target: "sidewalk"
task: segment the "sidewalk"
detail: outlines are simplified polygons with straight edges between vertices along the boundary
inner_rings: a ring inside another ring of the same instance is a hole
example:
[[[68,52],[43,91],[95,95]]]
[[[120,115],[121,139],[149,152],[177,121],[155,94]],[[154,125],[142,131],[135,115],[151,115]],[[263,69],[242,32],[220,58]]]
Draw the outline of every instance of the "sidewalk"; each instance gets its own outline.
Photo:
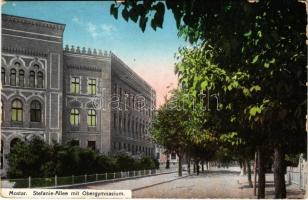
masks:
[[[287,197],[289,199],[303,199],[304,197],[304,191],[300,190],[298,186],[294,185],[289,185],[286,181]],[[266,174],[266,185],[265,192],[266,198],[274,198],[274,179],[273,174]],[[247,176],[239,176],[238,179],[239,188],[242,190],[250,192],[253,194],[253,190],[252,188],[248,188],[248,183]],[[253,181],[253,177],[252,175],[252,179]]]
[[[100,183],[83,186],[80,188],[93,189],[104,189],[109,190],[107,189],[127,190],[136,190],[154,186],[160,184],[169,183],[176,180],[186,177],[187,173],[183,171],[183,177],[178,177],[177,173],[172,173],[160,175],[157,175],[146,177],[137,178],[119,181],[115,182],[107,183]]]
[[[215,171],[211,171],[197,176],[192,176],[186,177],[182,179],[174,180],[173,182],[161,184],[155,186],[133,191],[133,197],[136,198],[250,198],[254,199],[257,197],[253,195],[253,188],[249,188],[248,185],[247,176],[240,176],[238,172]],[[287,187],[287,198],[304,198],[304,193],[292,185]],[[266,198],[274,198],[273,176],[271,175],[267,175],[267,179]]]

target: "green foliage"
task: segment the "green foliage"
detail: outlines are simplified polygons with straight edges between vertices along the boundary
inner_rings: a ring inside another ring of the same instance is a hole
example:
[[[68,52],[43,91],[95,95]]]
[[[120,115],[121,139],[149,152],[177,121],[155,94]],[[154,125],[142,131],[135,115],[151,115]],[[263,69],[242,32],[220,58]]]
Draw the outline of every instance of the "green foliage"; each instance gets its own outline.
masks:
[[[179,32],[178,34],[193,44],[192,48],[183,48],[179,50],[178,61],[175,72],[179,77],[181,92],[193,98],[185,102],[191,112],[186,111],[181,113],[175,110],[169,111],[163,107],[159,110],[154,132],[158,142],[171,149],[177,149],[181,147],[185,149],[199,145],[204,149],[209,144],[214,143],[221,148],[226,148],[231,152],[239,154],[245,150],[249,151],[248,156],[258,148],[266,149],[270,152],[274,146],[281,146],[286,153],[295,154],[305,151],[307,139],[305,131],[306,100],[305,71],[306,59],[305,28],[306,20],[305,5],[295,0],[269,1],[261,0],[257,3],[250,3],[246,1],[218,1],[204,0],[190,1],[186,0],[180,1],[166,0],[164,6],[172,11]],[[157,3],[156,1],[146,1],[137,3],[137,1],[125,1],[120,4],[131,11],[138,7],[142,12],[137,12],[137,17],[151,19],[151,12]],[[219,102],[216,108],[207,104],[211,101],[208,94],[218,94]],[[159,26],[154,22],[152,28],[161,27],[160,21]],[[142,30],[144,31],[146,23],[142,23]],[[176,138],[173,145],[171,137]],[[189,140],[185,140],[183,136],[188,136]],[[208,98],[202,98],[206,93]],[[132,12],[128,19],[132,18]],[[168,126],[172,131],[168,132]],[[162,18],[165,13],[161,12]]]
[[[120,155],[112,157],[101,155],[91,149],[84,149],[71,144],[61,145],[56,144],[53,146],[48,145],[43,141],[37,138],[35,138],[28,143],[24,142],[17,143],[8,156],[9,165],[8,172],[8,178],[26,178],[30,176],[33,178],[37,177],[44,178],[44,177],[63,176],[79,175],[123,171],[145,169],[152,169],[157,167],[157,162],[156,165],[154,159],[147,157],[143,157],[139,160],[133,158],[125,155]],[[42,182],[46,182],[43,179]]]

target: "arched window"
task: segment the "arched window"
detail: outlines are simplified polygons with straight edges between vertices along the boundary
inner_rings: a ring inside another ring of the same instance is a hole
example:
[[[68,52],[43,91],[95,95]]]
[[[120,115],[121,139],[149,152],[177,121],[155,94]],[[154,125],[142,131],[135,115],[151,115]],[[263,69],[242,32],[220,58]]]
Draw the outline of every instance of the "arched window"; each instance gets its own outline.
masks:
[[[31,122],[41,122],[41,106],[40,102],[39,102],[35,100],[36,101],[32,101],[30,107],[30,118]]]
[[[23,109],[23,108],[22,104],[20,100],[14,100],[12,103],[12,109],[11,107],[12,113],[12,121],[22,121]]]
[[[34,88],[35,86],[35,72],[34,71],[30,71],[29,76],[29,87],[30,87]]]
[[[3,66],[1,69],[1,79],[2,85],[5,85],[5,69]]]
[[[10,73],[11,71],[10,76],[10,85],[15,86],[16,86],[16,70],[15,69],[11,69]]]
[[[37,75],[37,88],[43,88],[43,80],[44,80],[43,76],[43,72],[38,72]]]
[[[88,126],[96,126],[96,111],[93,109],[89,110],[88,111],[87,122]]]
[[[71,125],[76,126],[80,125],[79,124],[80,117],[79,110],[75,108],[73,108],[72,110],[71,108],[70,117],[70,121]]]
[[[20,87],[24,87],[24,70],[19,70],[19,80],[18,84]]]

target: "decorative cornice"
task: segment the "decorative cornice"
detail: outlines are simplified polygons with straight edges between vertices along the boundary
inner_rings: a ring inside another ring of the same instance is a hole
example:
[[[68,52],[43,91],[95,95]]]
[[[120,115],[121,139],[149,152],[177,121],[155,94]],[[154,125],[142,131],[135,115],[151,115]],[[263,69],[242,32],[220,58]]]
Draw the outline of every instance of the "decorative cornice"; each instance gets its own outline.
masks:
[[[18,48],[2,47],[2,52],[5,53],[20,54],[34,56],[42,57],[47,58],[48,56],[48,54],[39,52],[31,49]]]
[[[74,65],[70,64],[66,66],[69,68],[71,68],[81,70],[85,70],[96,71],[101,72],[102,70],[102,68],[98,66],[90,66]]]
[[[17,16],[2,14],[2,20],[5,21],[15,23],[20,23],[34,26],[47,28],[51,29],[55,29],[63,31],[65,27],[65,24],[56,23],[52,22],[44,21],[45,20],[40,20],[28,18]]]
[[[75,46],[73,45],[72,44],[70,48],[69,45],[66,45],[64,49],[64,52],[83,55],[102,57],[105,57],[110,56],[110,52],[104,51],[103,53],[101,49],[97,50],[94,47],[93,51],[91,48],[82,47],[81,49],[78,45],[75,49]]]

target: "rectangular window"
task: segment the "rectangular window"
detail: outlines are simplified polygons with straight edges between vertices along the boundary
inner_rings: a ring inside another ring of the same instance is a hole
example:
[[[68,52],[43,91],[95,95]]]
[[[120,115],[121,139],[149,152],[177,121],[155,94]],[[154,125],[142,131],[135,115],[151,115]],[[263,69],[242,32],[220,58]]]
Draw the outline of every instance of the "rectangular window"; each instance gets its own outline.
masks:
[[[79,94],[80,92],[80,78],[78,77],[72,77],[71,80],[71,93],[75,94]]]
[[[88,126],[92,127],[96,126],[96,111],[92,109],[90,110],[88,110],[87,122]]]
[[[96,141],[88,141],[88,148],[92,148],[90,149],[94,150],[96,149]]]
[[[88,94],[95,95],[96,93],[96,79],[89,79],[88,82]]]
[[[72,146],[79,146],[79,140],[72,140],[71,143]]]

